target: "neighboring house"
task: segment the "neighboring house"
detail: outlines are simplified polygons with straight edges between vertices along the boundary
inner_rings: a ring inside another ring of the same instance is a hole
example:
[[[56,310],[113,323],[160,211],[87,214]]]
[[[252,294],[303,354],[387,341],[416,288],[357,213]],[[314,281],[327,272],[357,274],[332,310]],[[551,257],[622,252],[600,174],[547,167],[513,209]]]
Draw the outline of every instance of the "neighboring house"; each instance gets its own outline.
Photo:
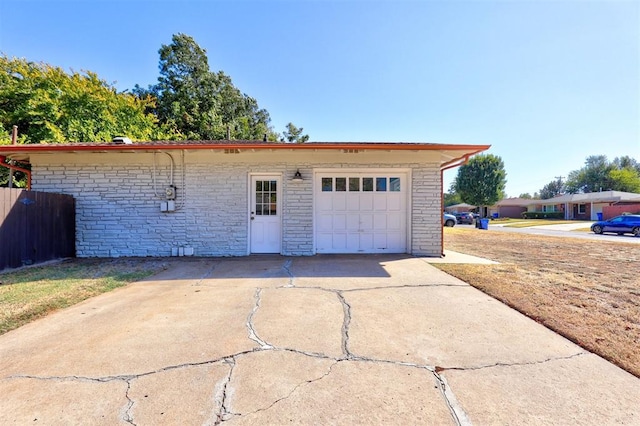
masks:
[[[31,163],[32,190],[70,194],[76,199],[76,252],[79,257],[154,256],[186,255],[205,256],[241,256],[257,253],[276,253],[284,255],[313,255],[319,253],[407,253],[422,256],[442,255],[442,170],[463,164],[473,155],[488,149],[488,145],[452,145],[421,143],[276,143],[252,141],[183,141],[175,142],[10,145],[0,146],[0,157]]]
[[[617,208],[611,209],[611,213],[605,214],[610,207],[616,206],[628,206],[630,210],[634,204],[640,204],[640,194],[617,191],[603,191],[599,192],[576,194],[567,194],[544,200],[532,200],[528,208],[529,211],[560,211],[564,212],[564,218],[571,220],[598,220],[598,214],[602,215],[605,220],[616,215]],[[626,207],[622,209],[626,211]]]
[[[464,203],[463,203],[452,205],[445,207],[445,211],[448,213],[459,213],[468,212],[476,208],[476,206]]]
[[[501,200],[491,207],[491,213],[497,213],[499,217],[506,218],[522,218],[522,213],[527,212],[528,206],[532,201],[531,199],[517,198],[506,198]]]

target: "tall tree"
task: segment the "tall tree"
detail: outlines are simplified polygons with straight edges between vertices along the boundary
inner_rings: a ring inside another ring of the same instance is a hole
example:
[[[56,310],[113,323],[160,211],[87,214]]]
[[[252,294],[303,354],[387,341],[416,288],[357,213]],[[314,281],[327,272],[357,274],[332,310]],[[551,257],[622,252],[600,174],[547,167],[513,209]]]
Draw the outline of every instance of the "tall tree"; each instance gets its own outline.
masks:
[[[545,185],[540,191],[540,199],[549,199],[565,193],[565,185],[561,177],[559,177]]]
[[[66,74],[61,68],[42,63],[36,63],[25,60],[0,56],[0,125],[3,130],[1,138],[4,143],[9,142],[9,133],[13,125],[18,125],[21,143],[58,142],[67,142],[71,141],[90,142],[110,141],[114,136],[125,135],[133,139],[146,140],[166,137],[168,130],[158,126],[155,116],[144,111],[153,105],[151,99],[140,99],[131,94],[121,93],[91,72]]]
[[[301,127],[299,128],[289,121],[284,132],[284,137],[288,142],[303,143],[309,141],[309,136],[303,133],[304,129]]]
[[[486,154],[472,157],[467,164],[460,167],[454,182],[455,191],[459,194],[463,202],[478,206],[486,206],[493,205],[503,197],[506,183],[506,172],[504,168],[504,164],[501,158],[492,154]]]
[[[230,137],[236,139],[263,139],[265,134],[269,140],[277,140],[277,135],[270,126],[270,117],[267,111],[259,107],[255,99],[243,93],[233,85],[231,78],[222,71],[214,72],[210,70],[206,50],[200,47],[193,38],[185,34],[177,34],[172,36],[172,44],[162,45],[159,51],[160,59],[159,64],[160,74],[157,84],[145,90],[136,85],[134,92],[141,97],[152,95],[157,99],[157,106],[154,111],[161,122],[176,129],[183,138],[213,140]]]
[[[454,192],[445,192],[444,195],[444,205],[445,207],[453,205],[462,203],[462,201],[458,193]]]
[[[584,168],[570,172],[566,184],[567,193],[585,193],[612,190],[631,192],[638,192],[638,185],[640,185],[640,174],[636,160],[627,156],[616,158],[613,162],[609,162],[605,155],[597,155],[587,157]]]

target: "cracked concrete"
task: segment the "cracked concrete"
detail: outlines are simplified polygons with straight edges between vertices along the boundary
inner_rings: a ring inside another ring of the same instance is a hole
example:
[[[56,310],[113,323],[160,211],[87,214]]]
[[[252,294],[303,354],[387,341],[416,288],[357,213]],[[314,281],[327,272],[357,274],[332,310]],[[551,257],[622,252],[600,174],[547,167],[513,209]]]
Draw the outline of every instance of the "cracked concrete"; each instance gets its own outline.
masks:
[[[0,336],[0,424],[102,424],[107,425],[240,424],[565,424],[640,424],[640,380],[586,351],[456,279],[436,270],[421,259],[404,256],[324,256],[289,259],[275,256],[238,259],[190,259],[144,281],[92,299]]]

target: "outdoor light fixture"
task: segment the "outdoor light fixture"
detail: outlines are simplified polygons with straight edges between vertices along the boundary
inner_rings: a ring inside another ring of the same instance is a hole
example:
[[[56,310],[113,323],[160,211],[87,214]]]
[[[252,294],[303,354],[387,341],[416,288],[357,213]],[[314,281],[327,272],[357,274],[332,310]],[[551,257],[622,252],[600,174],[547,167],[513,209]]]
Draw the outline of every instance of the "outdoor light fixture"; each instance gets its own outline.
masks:
[[[297,182],[302,182],[303,180],[303,178],[299,170],[299,168],[295,173],[292,179],[292,181]]]

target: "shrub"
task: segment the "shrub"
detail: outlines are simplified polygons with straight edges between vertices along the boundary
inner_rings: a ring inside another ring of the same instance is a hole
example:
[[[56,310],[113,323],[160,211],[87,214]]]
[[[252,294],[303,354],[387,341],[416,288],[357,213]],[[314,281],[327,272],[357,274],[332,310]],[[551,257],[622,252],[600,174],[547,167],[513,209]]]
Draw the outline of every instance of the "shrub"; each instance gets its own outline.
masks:
[[[522,213],[523,219],[564,219],[564,212],[536,212],[528,211]]]

